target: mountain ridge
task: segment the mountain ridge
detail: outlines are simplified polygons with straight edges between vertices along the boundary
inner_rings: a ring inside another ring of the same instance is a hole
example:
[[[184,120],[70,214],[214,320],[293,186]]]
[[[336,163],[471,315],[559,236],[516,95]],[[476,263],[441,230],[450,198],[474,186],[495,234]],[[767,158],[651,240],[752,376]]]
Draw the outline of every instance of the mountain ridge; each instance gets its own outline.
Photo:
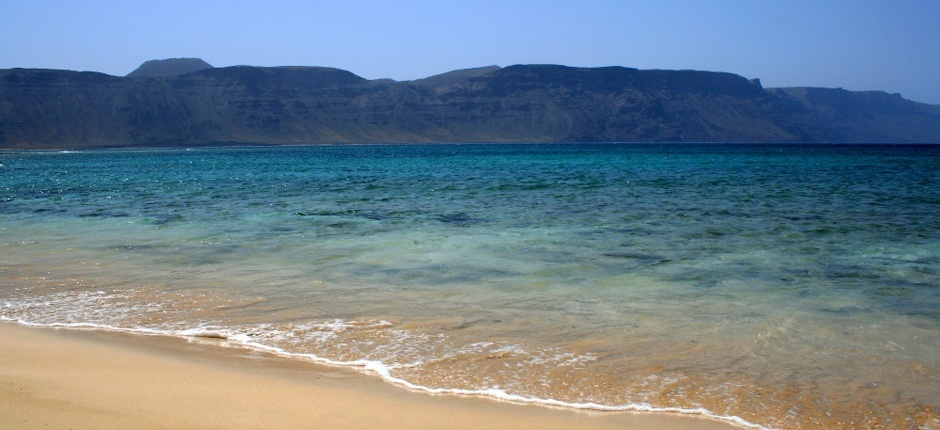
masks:
[[[507,142],[759,142],[868,143],[940,143],[940,106],[909,101],[896,94],[802,87],[764,89],[759,81],[731,73],[687,70],[642,70],[625,67],[582,68],[558,65],[509,65],[457,70],[413,81],[369,80],[343,69],[304,66],[268,67],[243,66],[211,67],[160,75],[118,77],[100,73],[42,69],[0,69],[0,149],[62,149],[108,147],[159,147],[264,144]]]

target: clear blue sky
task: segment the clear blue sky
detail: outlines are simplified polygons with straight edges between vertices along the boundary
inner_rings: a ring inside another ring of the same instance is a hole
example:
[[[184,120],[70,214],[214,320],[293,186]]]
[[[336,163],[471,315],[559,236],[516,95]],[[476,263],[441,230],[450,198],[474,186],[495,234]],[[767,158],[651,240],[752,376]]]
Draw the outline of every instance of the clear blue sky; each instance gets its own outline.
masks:
[[[451,70],[478,66],[547,63],[586,67],[623,66],[645,69],[690,69],[735,72],[748,78],[760,78],[765,86],[815,86],[896,92],[916,101],[940,104],[940,0],[523,0],[411,1],[311,0],[2,0],[0,7],[0,68],[33,67],[97,71],[124,76],[146,60],[179,57],[200,57],[217,67],[245,64],[262,66],[305,65],[338,67],[368,78],[415,79]]]

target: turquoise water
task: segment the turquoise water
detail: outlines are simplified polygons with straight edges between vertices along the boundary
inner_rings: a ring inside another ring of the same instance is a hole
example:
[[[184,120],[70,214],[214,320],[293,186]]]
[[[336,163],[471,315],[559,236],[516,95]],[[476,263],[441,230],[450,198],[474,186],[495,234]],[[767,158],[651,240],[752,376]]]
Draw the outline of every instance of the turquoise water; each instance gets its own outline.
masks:
[[[252,347],[295,358],[359,367],[395,383],[430,392],[470,393],[572,407],[666,410],[704,414],[746,425],[779,428],[940,428],[940,179],[940,146],[598,145],[477,145],[334,146],[136,151],[0,153],[0,318],[23,323],[224,338],[223,345]]]

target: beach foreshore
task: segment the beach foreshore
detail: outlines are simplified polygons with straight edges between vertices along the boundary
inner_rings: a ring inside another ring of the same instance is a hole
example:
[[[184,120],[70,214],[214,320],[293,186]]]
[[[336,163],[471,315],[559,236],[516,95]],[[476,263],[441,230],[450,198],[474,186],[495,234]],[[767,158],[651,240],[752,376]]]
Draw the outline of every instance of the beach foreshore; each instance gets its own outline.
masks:
[[[36,328],[6,322],[0,323],[0,429],[98,429],[121,428],[156,429],[301,429],[306,428],[343,429],[732,429],[733,425],[701,417],[655,413],[573,411],[454,396],[437,396],[412,392],[352,371],[281,358],[242,348],[225,348],[216,340],[196,340],[95,331]]]

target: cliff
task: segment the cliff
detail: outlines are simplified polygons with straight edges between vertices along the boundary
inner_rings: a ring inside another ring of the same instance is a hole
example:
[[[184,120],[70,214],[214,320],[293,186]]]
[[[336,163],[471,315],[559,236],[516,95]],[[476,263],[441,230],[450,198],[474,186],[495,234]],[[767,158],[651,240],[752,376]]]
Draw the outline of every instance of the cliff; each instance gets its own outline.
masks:
[[[810,88],[763,89],[759,82],[728,73],[634,69],[621,67],[577,68],[554,65],[519,65],[502,68],[494,66],[446,73],[415,81],[367,80],[348,71],[321,67],[210,67],[189,71],[178,68],[167,74],[152,72],[120,77],[91,72],[27,69],[0,70],[0,148],[29,148],[154,147],[245,144],[465,142],[594,142],[598,141],[689,142],[940,142],[940,106],[920,104],[887,93]]]

